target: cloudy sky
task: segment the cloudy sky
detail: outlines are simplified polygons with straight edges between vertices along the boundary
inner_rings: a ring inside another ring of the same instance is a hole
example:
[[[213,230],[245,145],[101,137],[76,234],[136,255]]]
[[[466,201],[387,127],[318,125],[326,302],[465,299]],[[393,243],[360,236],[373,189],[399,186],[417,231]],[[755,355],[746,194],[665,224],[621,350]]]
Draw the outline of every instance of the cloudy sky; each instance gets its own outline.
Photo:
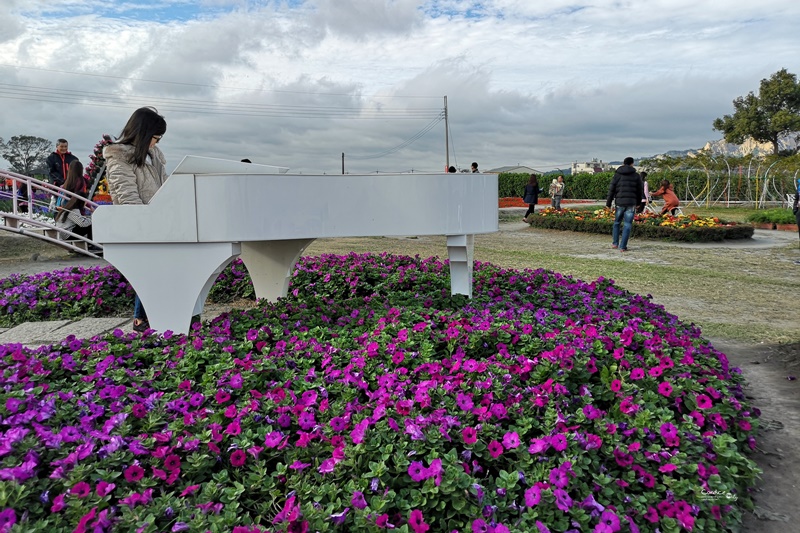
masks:
[[[722,136],[711,129],[713,119],[732,111],[732,99],[758,89],[759,81],[782,68],[800,75],[800,3],[788,0],[595,0],[583,3],[572,0],[129,0],[2,0],[0,7],[0,138],[23,134],[70,141],[71,151],[85,162],[103,133],[118,135],[133,109],[152,104],[167,118],[168,132],[161,143],[172,169],[184,155],[193,154],[280,165],[302,173],[340,173],[344,151],[346,172],[442,171],[446,161],[444,102],[447,96],[451,164],[464,168],[476,160],[482,169],[521,164],[545,171],[596,158],[606,161],[700,147]]]

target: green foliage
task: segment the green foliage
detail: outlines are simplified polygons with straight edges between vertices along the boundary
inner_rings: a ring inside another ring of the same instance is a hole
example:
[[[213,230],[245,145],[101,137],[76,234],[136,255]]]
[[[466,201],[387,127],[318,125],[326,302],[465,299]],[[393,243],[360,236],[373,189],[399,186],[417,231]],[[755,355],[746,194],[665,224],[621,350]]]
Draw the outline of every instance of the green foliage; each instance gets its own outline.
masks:
[[[38,167],[44,165],[47,157],[52,150],[52,144],[49,140],[39,137],[24,135],[12,137],[9,141],[3,142],[0,138],[0,155],[10,163],[10,170],[17,173],[28,176],[32,176],[32,171]]]
[[[795,74],[791,74],[784,68],[775,73],[768,79],[761,79],[759,94],[750,93],[733,101],[734,113],[714,120],[713,129],[723,132],[727,142],[741,144],[746,138],[751,137],[760,142],[771,142],[776,155],[779,151],[778,141],[781,137],[800,131],[800,85]]]
[[[500,173],[498,177],[498,194],[500,198],[509,197],[521,197],[530,178],[530,174],[522,173]],[[539,196],[545,196],[547,192],[547,188],[542,186],[543,182],[543,178],[539,177],[540,188],[544,189],[544,193]]]
[[[747,217],[748,222],[761,223],[788,224],[795,224],[796,220],[795,216],[790,209],[784,209],[779,208],[775,209],[769,209],[757,212]]]

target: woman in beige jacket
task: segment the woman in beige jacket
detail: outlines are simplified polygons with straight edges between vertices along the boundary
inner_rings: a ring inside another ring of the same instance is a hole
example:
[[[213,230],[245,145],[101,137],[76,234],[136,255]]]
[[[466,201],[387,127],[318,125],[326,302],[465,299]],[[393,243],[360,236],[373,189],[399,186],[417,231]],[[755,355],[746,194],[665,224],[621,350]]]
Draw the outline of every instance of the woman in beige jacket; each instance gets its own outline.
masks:
[[[153,107],[142,107],[133,113],[115,143],[105,147],[103,153],[106,163],[107,178],[109,190],[114,205],[137,204],[147,204],[167,179],[165,157],[157,145],[166,131],[166,121]],[[148,329],[149,325],[145,311],[137,294],[134,304],[134,322],[133,329],[138,332],[143,332]]]

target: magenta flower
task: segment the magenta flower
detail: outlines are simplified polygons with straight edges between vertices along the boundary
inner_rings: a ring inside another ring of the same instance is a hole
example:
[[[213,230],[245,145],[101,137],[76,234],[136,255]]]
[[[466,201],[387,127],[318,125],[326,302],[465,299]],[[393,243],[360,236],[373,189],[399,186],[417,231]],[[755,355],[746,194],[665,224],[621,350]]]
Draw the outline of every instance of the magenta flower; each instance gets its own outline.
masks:
[[[425,523],[422,511],[415,509],[410,513],[409,522],[408,520],[409,525],[414,532],[415,533],[424,533],[428,531],[431,527],[426,523]]]
[[[541,496],[541,490],[538,485],[534,485],[525,491],[524,496],[525,503],[528,507],[532,507],[536,505],[540,502]]]
[[[459,408],[464,411],[469,411],[475,406],[472,399],[468,394],[459,393],[456,399],[456,403]]]
[[[244,465],[246,461],[246,453],[242,450],[238,449],[231,453],[230,459],[231,465],[238,468]]]
[[[364,494],[360,491],[354,491],[351,500],[351,505],[357,509],[362,510],[367,507],[367,503],[365,499]]]
[[[135,464],[130,466],[123,471],[124,476],[127,482],[131,483],[135,483],[141,480],[145,473],[143,468]]]
[[[166,457],[164,464],[164,468],[170,472],[181,468],[181,461],[179,456],[173,454]]]
[[[116,486],[114,483],[109,483],[103,480],[98,482],[96,489],[97,495],[102,498],[113,492]]]
[[[473,533],[488,533],[488,527],[485,521],[481,519],[475,519],[472,523],[472,529]]]
[[[558,434],[548,437],[550,445],[557,451],[562,451],[566,449],[568,445],[568,443],[565,435],[561,434]]]
[[[61,494],[53,498],[53,503],[50,510],[54,513],[59,512],[65,507],[64,499],[66,495]]]
[[[316,422],[314,414],[310,412],[304,412],[299,415],[298,420],[299,425],[302,429],[307,431],[312,429],[316,424]]]
[[[503,447],[501,443],[495,440],[494,440],[489,443],[488,448],[490,455],[494,458],[499,457],[504,452]]]
[[[274,448],[278,446],[283,438],[283,434],[279,431],[274,431],[267,434],[265,438],[265,446],[268,448]]]
[[[236,436],[241,433],[241,427],[238,421],[233,421],[226,426],[224,433],[229,435]]]
[[[566,488],[569,483],[569,479],[566,472],[565,472],[560,468],[555,468],[550,471],[549,479],[551,484],[558,488]]]
[[[337,416],[331,419],[329,423],[330,427],[336,432],[341,432],[345,430],[347,426],[346,420],[342,417]]]
[[[532,439],[528,450],[530,454],[535,454],[540,453],[546,450],[550,445],[549,440],[541,439]]]
[[[227,402],[230,400],[231,396],[229,393],[223,390],[221,390],[216,393],[215,398],[215,399],[218,404],[222,404]]]
[[[707,409],[712,407],[713,403],[710,397],[706,395],[702,394],[696,396],[696,401],[698,409]]]
[[[477,440],[477,432],[475,428],[471,427],[467,427],[462,430],[461,435],[462,433],[462,438],[465,444],[474,444]]]
[[[81,481],[74,485],[70,490],[70,494],[71,494],[79,498],[83,498],[87,496],[91,493],[91,488],[89,484],[83,481]]]
[[[408,468],[408,473],[412,480],[418,482],[425,480],[427,477],[427,473],[423,463],[417,461],[413,461]]]
[[[616,379],[611,382],[610,387],[612,391],[617,392],[621,390],[622,386],[622,384],[620,380]]]
[[[503,445],[507,450],[513,449],[519,447],[520,443],[519,436],[517,432],[507,432],[503,438]]]
[[[7,508],[0,512],[0,532],[4,533],[11,530],[11,529],[16,523],[16,514],[14,510],[10,508]]]
[[[669,383],[665,381],[659,384],[658,389],[659,394],[660,394],[666,397],[670,397],[673,391],[673,388],[670,383]]]
[[[181,492],[180,497],[184,497],[193,494],[196,490],[200,488],[200,485],[191,485],[187,487]]]
[[[573,501],[571,497],[562,489],[554,489],[553,493],[556,499],[556,506],[561,510],[565,512],[569,511],[573,505]]]
[[[644,369],[640,368],[635,368],[631,371],[630,378],[630,379],[634,381],[643,379],[645,375],[645,373]]]
[[[594,533],[615,533],[620,530],[620,524],[619,517],[612,511],[606,510],[601,513],[600,522],[594,529]]]

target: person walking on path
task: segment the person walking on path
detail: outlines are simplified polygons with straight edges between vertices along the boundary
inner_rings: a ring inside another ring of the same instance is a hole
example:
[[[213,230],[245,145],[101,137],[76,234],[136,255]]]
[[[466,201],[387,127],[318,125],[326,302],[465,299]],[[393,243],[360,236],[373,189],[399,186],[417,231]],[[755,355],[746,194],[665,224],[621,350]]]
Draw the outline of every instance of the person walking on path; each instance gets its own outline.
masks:
[[[103,155],[106,161],[108,187],[114,205],[141,204],[148,204],[168,177],[165,169],[166,161],[164,155],[157,145],[166,131],[167,126],[164,118],[153,107],[144,107],[138,109],[132,114],[117,140],[103,149]],[[133,329],[138,332],[143,332],[149,329],[149,321],[138,295],[134,299],[134,322]]]
[[[538,202],[538,196],[540,191],[538,181],[538,176],[535,174],[531,174],[527,185],[525,186],[523,194],[523,201],[528,204],[528,209],[523,218],[523,222],[528,222],[527,217],[531,214],[535,213],[535,207]]]
[[[625,157],[622,166],[618,167],[612,179],[606,201],[606,207],[610,209],[613,201],[616,207],[615,217],[612,232],[612,248],[626,252],[636,208],[639,204],[643,196],[643,185],[641,177],[632,165],[635,160],[631,157]],[[620,227],[622,223],[623,227],[620,237]]]

